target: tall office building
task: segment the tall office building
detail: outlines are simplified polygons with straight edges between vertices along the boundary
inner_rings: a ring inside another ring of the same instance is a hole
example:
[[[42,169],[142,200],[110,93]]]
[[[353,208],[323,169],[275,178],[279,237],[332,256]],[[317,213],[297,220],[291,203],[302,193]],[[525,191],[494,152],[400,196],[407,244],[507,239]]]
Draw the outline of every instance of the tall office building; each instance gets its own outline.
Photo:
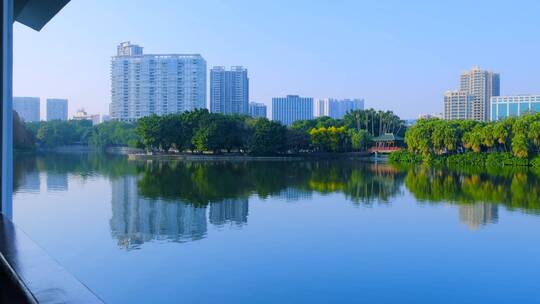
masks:
[[[167,54],[161,55],[143,54],[143,48],[124,41],[117,48],[117,56],[112,57],[111,68],[111,101],[110,110],[111,118],[126,121],[131,121],[153,114],[161,115],[192,110],[199,108],[206,108],[206,62],[200,54]]]
[[[261,103],[254,102],[250,102],[249,105],[249,115],[254,118],[267,118],[267,107],[265,104]]]
[[[492,96],[500,96],[500,74],[480,69],[479,67],[473,67],[470,71],[464,72],[460,77],[460,87],[459,91],[450,91],[445,94],[445,119],[471,119],[479,121],[488,121],[490,118],[490,100]],[[452,101],[451,98],[447,99],[447,96],[461,96],[465,94],[469,96],[468,98],[462,98],[452,99],[457,102],[463,102],[463,99],[468,99],[467,108],[466,110],[459,110],[466,113],[466,117],[461,117],[460,115],[454,116],[456,112],[451,110],[462,106],[454,105],[447,105],[447,100]]]
[[[48,99],[46,100],[46,104],[47,110],[46,108],[47,116],[47,121],[59,120],[66,121],[68,118],[68,100],[66,99]]]
[[[516,96],[496,96],[491,98],[491,121],[495,121],[509,117],[515,117],[526,114],[532,113],[536,113],[540,112],[540,95],[520,95]]]
[[[22,120],[26,122],[36,122],[40,121],[40,97],[13,97],[13,108],[17,113]]]
[[[364,99],[342,99],[325,98],[321,99],[316,99],[314,105],[314,116],[319,117],[327,116],[336,119],[340,119],[344,117],[348,112],[356,110],[364,110]]]
[[[287,95],[287,97],[281,98],[272,98],[272,120],[280,122],[285,125],[290,125],[296,121],[301,120],[306,120],[313,119],[313,98],[309,97],[302,97],[295,95]]]
[[[223,67],[215,67],[210,70],[210,111],[214,113],[231,114],[249,114],[249,81],[247,69],[240,66],[234,66],[229,72]]]

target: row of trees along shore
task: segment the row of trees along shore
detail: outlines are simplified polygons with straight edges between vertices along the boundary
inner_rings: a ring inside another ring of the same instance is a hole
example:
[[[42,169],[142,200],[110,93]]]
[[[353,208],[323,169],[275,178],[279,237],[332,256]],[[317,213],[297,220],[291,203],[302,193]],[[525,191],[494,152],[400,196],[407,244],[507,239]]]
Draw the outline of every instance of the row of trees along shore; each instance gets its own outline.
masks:
[[[503,119],[496,122],[479,122],[471,120],[457,120],[421,119],[413,126],[408,129],[405,135],[405,142],[407,146],[407,150],[395,152],[390,157],[391,161],[408,163],[421,162],[466,165],[485,165],[540,166],[540,113],[536,113]]]
[[[257,155],[271,155],[287,153],[312,152],[341,152],[364,151],[370,146],[371,138],[387,132],[405,132],[405,127],[403,121],[391,112],[376,111],[371,109],[348,112],[343,119],[333,119],[326,116],[311,120],[298,121],[288,127],[277,122],[262,118],[253,119],[247,116],[235,115],[226,115],[211,113],[206,110],[199,110],[162,116],[150,116],[139,119],[137,123],[136,132],[141,138],[143,146],[147,149],[168,152],[172,149],[176,151],[207,152],[220,153],[224,151],[246,153]]]
[[[371,146],[371,138],[387,133],[392,133],[403,136],[406,128],[404,122],[397,116],[391,112],[376,111],[372,109],[351,111],[342,119],[334,119],[327,117],[298,121],[288,127],[280,123],[263,118],[256,119],[241,115],[226,115],[211,113],[207,110],[201,109],[182,113],[159,116],[155,115],[144,117],[135,122],[110,121],[94,126],[88,121],[58,121],[29,123],[25,125],[35,142],[36,146],[48,148],[74,144],[86,144],[99,149],[115,146],[127,146],[168,153],[186,152],[201,153],[205,152],[220,153],[230,152],[257,155],[270,155],[305,152],[344,152],[363,151]]]

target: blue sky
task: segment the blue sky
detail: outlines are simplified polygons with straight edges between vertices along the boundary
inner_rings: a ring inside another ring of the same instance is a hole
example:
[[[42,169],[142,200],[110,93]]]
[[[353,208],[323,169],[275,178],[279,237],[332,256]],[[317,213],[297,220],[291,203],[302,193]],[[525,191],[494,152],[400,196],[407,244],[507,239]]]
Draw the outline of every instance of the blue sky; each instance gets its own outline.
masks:
[[[59,15],[39,33],[17,24],[14,31],[14,96],[41,96],[43,114],[45,97],[65,97],[70,99],[70,113],[82,106],[92,113],[107,113],[110,100],[110,57],[114,55],[117,43],[127,40],[145,46],[145,53],[201,53],[209,65],[242,65],[248,68],[250,80],[250,99],[269,104],[272,97],[293,94],[314,97],[365,97],[367,107],[392,110],[404,118],[416,118],[418,114],[442,112],[442,95],[445,90],[457,88],[459,74],[474,65],[501,73],[501,94],[540,94],[540,1],[465,1],[461,0],[445,1],[312,1],[176,0],[72,0]]]

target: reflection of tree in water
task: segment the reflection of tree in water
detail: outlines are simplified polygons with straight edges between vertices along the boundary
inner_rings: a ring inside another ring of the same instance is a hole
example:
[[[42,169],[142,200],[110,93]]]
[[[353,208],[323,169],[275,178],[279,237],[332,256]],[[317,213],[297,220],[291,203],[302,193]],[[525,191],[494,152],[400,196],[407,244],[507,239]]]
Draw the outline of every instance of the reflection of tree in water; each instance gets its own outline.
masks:
[[[277,197],[290,201],[310,199],[314,193],[323,194],[342,193],[349,200],[356,204],[370,205],[379,202],[389,202],[400,193],[403,183],[419,201],[436,203],[445,202],[460,204],[460,220],[473,228],[498,220],[497,204],[502,204],[509,208],[540,213],[540,180],[537,174],[524,170],[477,169],[457,170],[420,167],[400,168],[382,164],[371,164],[354,161],[249,162],[128,162],[126,158],[87,154],[44,154],[40,155],[18,155],[15,164],[15,189],[26,186],[36,188],[36,179],[39,183],[39,172],[56,175],[76,175],[85,179],[94,175],[102,175],[110,179],[113,186],[111,232],[120,245],[127,248],[136,248],[148,240],[162,240],[178,242],[197,240],[205,237],[208,223],[217,226],[231,225],[236,227],[247,224],[249,213],[249,196],[256,195],[262,198]]]
[[[209,163],[205,162],[154,162],[141,164],[139,168],[142,177],[138,184],[141,195],[150,198],[156,198],[168,200],[183,200],[198,205],[206,205],[212,202],[232,198],[247,198],[252,194],[256,194],[261,197],[276,196],[292,200],[294,196],[303,197],[309,197],[311,192],[326,193],[343,192],[352,202],[371,203],[375,201],[382,201],[387,202],[399,192],[403,174],[398,170],[385,165],[366,164],[352,161],[348,162],[322,161],[318,162],[240,162],[236,163],[224,162]]]
[[[341,166],[331,162],[327,162],[319,165],[312,173],[308,182],[308,188],[321,193],[329,193],[340,192],[345,194],[347,198],[355,203],[370,204],[374,202],[389,202],[391,198],[398,194],[402,183],[403,174],[399,170],[387,165],[369,164],[355,162],[341,163]]]
[[[37,168],[35,155],[31,154],[16,154],[14,160],[13,177],[13,191],[16,192],[20,188],[27,189],[29,188],[34,191],[39,191],[39,171]],[[32,185],[28,182],[35,179],[37,175],[37,185]]]
[[[536,174],[525,169],[509,170],[490,168],[489,171],[474,169],[469,170],[463,169],[459,171],[446,168],[409,167],[405,180],[405,185],[414,196],[419,200],[433,203],[446,202],[458,204],[467,204],[484,203],[501,204],[510,209],[517,209],[527,212],[540,213],[540,180]]]
[[[50,178],[51,187],[60,190],[65,190],[65,180],[68,174],[80,177],[84,180],[95,175],[101,175],[112,179],[127,175],[131,175],[136,174],[136,167],[129,163],[126,157],[100,154],[86,153],[19,153],[15,154],[14,169],[14,191],[17,191],[28,175],[34,175],[43,172]]]

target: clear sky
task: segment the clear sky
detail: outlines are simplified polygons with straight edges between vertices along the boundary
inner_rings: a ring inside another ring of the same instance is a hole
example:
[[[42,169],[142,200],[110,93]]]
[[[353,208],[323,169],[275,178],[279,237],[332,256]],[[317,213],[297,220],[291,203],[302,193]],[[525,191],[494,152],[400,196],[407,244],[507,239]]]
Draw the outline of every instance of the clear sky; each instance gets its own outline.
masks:
[[[42,98],[42,114],[47,97],[69,98],[71,114],[83,106],[90,113],[107,113],[110,100],[110,57],[114,55],[119,42],[128,40],[144,47],[146,53],[200,53],[207,61],[209,67],[216,65],[242,65],[248,68],[250,80],[250,99],[270,104],[272,97],[293,94],[314,97],[364,97],[367,107],[392,110],[404,118],[416,118],[418,114],[442,112],[442,95],[446,89],[457,89],[459,74],[474,65],[501,73],[501,94],[540,94],[540,0],[504,0],[400,1],[384,0],[363,1],[253,0],[73,0],[39,34],[17,23],[14,32],[14,96],[38,96]]]

